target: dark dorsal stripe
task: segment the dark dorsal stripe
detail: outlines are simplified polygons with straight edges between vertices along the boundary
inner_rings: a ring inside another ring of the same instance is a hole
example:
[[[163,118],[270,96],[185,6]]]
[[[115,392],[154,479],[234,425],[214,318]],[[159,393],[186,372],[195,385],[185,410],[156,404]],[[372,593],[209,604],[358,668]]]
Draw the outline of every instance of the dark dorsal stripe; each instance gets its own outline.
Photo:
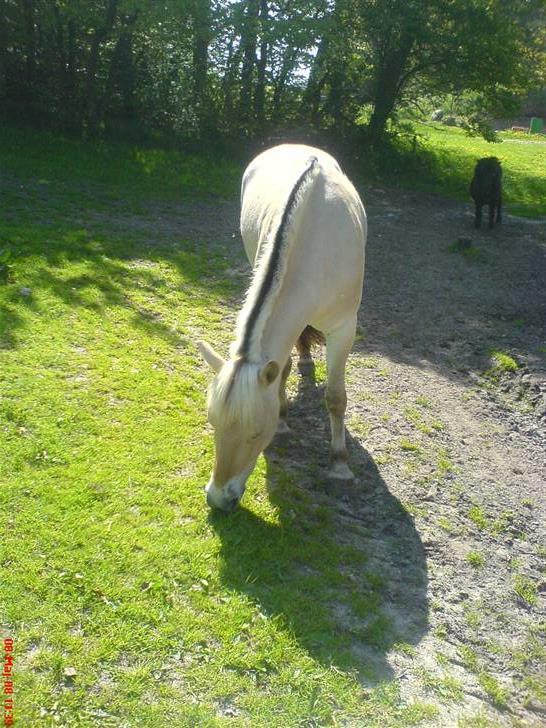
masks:
[[[268,267],[261,284],[260,289],[245,323],[243,339],[238,351],[238,356],[244,357],[248,356],[253,329],[263,305],[271,289],[278,268],[288,222],[295,208],[298,194],[309,177],[318,161],[317,157],[311,157],[308,161],[307,166],[296,182],[292,189],[283,212],[280,224],[276,233],[268,263]]]

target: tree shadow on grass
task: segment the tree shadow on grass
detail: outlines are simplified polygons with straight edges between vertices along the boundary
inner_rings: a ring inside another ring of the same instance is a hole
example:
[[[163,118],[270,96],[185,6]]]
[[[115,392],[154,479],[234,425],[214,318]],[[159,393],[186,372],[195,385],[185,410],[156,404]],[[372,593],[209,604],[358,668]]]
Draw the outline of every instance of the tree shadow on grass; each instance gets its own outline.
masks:
[[[417,644],[428,629],[427,580],[425,552],[412,518],[389,490],[370,454],[348,433],[350,461],[356,477],[353,484],[335,483],[327,478],[329,428],[321,387],[309,380],[301,382],[290,415],[292,433],[276,440],[266,453],[267,473],[266,481],[269,497],[276,510],[277,522],[265,521],[244,507],[232,514],[210,513],[210,522],[221,540],[221,579],[226,587],[246,594],[262,612],[279,620],[302,648],[321,664],[355,672],[364,684],[371,685],[395,677],[386,655],[395,643]]]
[[[207,250],[193,242],[178,241],[168,244],[150,244],[148,240],[134,238],[124,239],[69,228],[55,231],[40,228],[32,230],[22,250],[18,252],[19,264],[16,278],[3,293],[4,303],[0,303],[0,348],[12,349],[17,347],[18,332],[28,324],[30,319],[22,315],[23,309],[31,308],[35,314],[41,314],[40,291],[53,296],[72,310],[83,309],[102,315],[107,309],[120,308],[130,311],[133,326],[175,345],[186,344],[186,339],[175,332],[165,319],[165,313],[185,304],[185,290],[191,298],[196,291],[204,292],[207,299],[232,296],[234,287],[233,281],[221,273],[227,264],[218,251]],[[25,257],[41,255],[40,265],[25,266]],[[26,238],[22,233],[16,237],[15,245]],[[28,295],[20,294],[23,287],[29,291]],[[165,273],[166,265],[170,275],[168,281]]]

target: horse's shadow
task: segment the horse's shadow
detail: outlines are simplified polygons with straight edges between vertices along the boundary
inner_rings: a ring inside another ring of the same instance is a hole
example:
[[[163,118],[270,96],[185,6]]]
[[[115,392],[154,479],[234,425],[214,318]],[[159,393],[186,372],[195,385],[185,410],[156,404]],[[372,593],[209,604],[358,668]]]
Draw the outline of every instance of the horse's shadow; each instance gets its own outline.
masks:
[[[262,613],[273,616],[313,658],[324,664],[355,672],[366,685],[393,678],[395,670],[385,657],[395,643],[417,644],[428,628],[426,563],[423,546],[410,515],[390,492],[370,454],[348,433],[348,448],[355,481],[351,485],[333,481],[327,478],[329,428],[322,392],[311,376],[301,380],[289,414],[291,434],[277,438],[266,452],[268,495],[276,510],[276,521],[266,521],[243,507],[231,514],[211,513],[210,522],[221,540],[221,579],[226,587],[247,594]]]

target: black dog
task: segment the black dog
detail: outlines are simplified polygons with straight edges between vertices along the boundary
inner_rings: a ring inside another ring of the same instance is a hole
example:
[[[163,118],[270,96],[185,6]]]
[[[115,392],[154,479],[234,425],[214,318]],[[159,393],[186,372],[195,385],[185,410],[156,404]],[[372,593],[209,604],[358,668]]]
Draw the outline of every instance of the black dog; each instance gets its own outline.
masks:
[[[499,160],[495,157],[489,157],[478,160],[476,164],[473,178],[470,185],[470,193],[475,203],[475,226],[478,230],[481,226],[482,208],[486,203],[489,207],[489,229],[493,228],[495,220],[495,210],[497,211],[496,218],[496,223],[501,223],[502,168]]]

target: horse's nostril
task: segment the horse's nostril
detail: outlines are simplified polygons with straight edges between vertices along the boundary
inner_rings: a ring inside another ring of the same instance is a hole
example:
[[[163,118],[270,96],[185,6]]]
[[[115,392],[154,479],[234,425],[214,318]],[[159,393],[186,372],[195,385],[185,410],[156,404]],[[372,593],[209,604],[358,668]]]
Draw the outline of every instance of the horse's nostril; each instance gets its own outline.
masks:
[[[209,490],[206,497],[207,503],[210,508],[221,510],[228,513],[233,511],[238,506],[239,502],[239,497],[221,498],[217,501],[211,496],[211,492]]]
[[[226,502],[226,506],[225,511],[229,512],[233,511],[237,506],[239,502],[239,498],[232,498]]]

